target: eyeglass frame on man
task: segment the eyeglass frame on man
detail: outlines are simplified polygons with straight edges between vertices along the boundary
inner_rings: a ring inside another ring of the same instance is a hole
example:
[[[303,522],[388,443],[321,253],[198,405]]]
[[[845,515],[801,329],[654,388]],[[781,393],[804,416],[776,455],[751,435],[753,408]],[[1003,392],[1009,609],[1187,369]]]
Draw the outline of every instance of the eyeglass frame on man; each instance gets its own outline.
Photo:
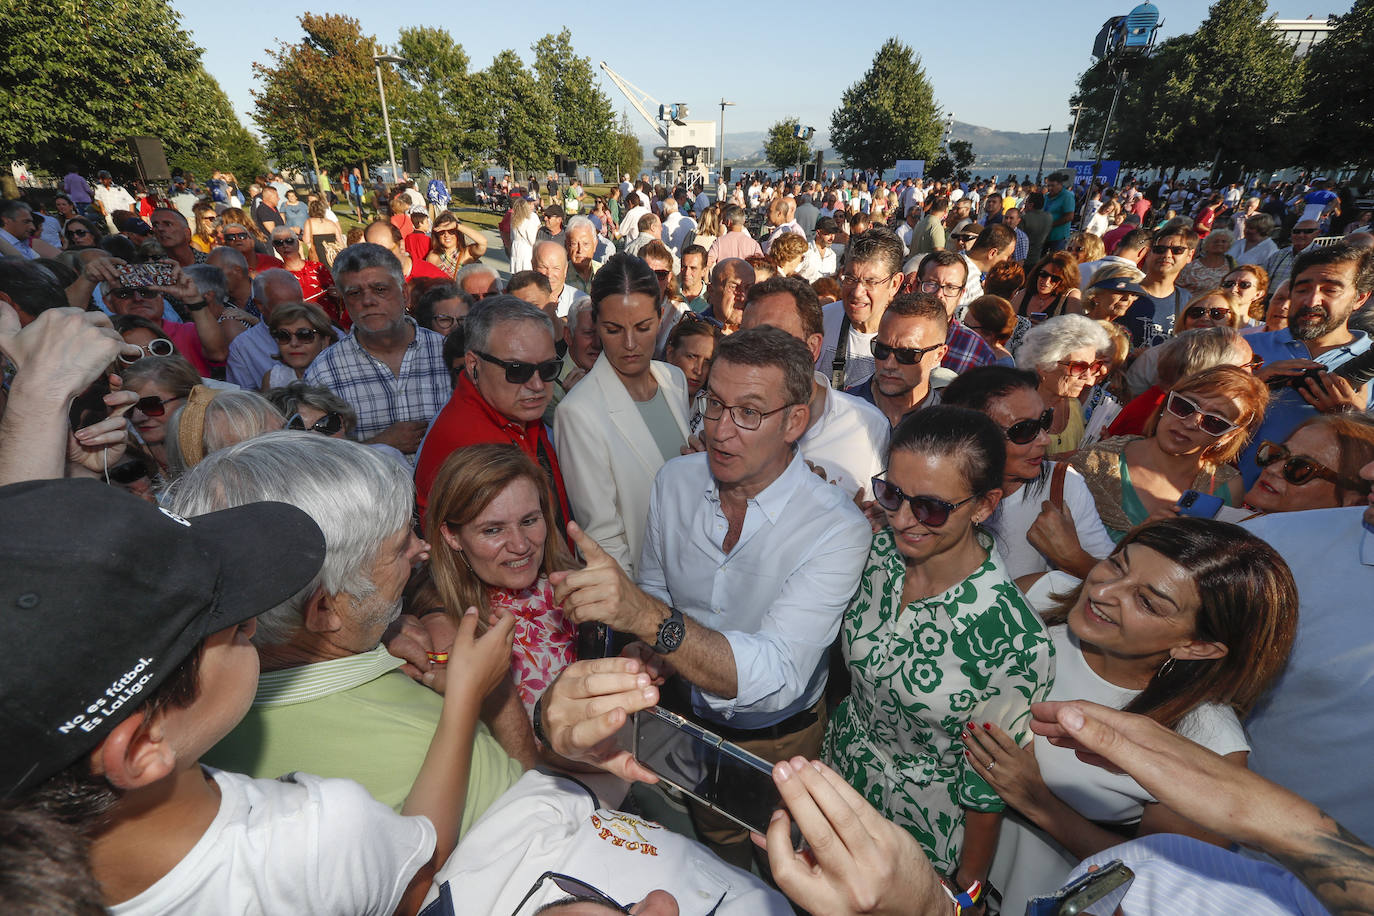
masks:
[[[842,288],[853,288],[859,285],[863,285],[866,291],[871,292],[882,287],[882,285],[891,281],[901,271],[894,271],[885,277],[879,278],[871,278],[856,277],[851,274],[843,274],[836,278]]]
[[[945,346],[945,342],[925,347],[894,347],[881,342],[875,336],[870,342],[870,352],[876,361],[883,361],[892,356],[900,365],[911,366],[918,364],[926,354]],[[880,353],[880,349],[887,352]]]
[[[757,408],[744,405],[729,405],[704,390],[699,392],[696,398],[698,402],[697,406],[704,420],[716,423],[723,418],[727,409],[736,428],[749,431],[755,431],[761,427],[763,420],[790,407],[799,406],[795,403],[787,403],[773,410],[761,411]],[[742,420],[737,411],[749,411],[745,416],[756,416],[756,420]],[[719,405],[719,411],[712,417],[709,404]]]
[[[630,913],[630,908],[617,902],[603,891],[584,881],[568,875],[551,871],[546,871],[540,875],[522,898],[511,915],[517,916],[546,880],[552,880],[559,889],[578,901],[590,901],[612,908],[618,912],[626,914]],[[590,893],[578,893],[584,891]]]
[[[557,357],[537,363],[504,360],[484,351],[472,351],[483,360],[501,367],[505,372],[505,379],[509,384],[520,385],[527,384],[537,372],[543,383],[552,383],[562,370],[562,360]]]
[[[918,285],[921,292],[931,295],[941,294],[948,295],[953,295],[957,293],[961,293],[966,288],[966,284],[956,286],[952,284],[943,284],[936,280],[928,279],[920,281]]]

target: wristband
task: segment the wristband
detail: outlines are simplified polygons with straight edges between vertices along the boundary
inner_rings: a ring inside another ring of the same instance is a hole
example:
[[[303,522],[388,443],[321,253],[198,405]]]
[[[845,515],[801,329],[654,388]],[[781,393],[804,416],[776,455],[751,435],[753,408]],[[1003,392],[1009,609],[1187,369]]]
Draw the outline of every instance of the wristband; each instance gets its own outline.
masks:
[[[965,890],[961,892],[956,890],[950,879],[941,876],[940,883],[942,888],[954,904],[954,914],[957,916],[965,910],[974,907],[978,903],[982,896],[984,885],[983,881],[975,881]]]
[[[189,311],[196,312],[205,309],[208,304],[206,299],[204,297],[195,303],[189,302],[184,303]]]

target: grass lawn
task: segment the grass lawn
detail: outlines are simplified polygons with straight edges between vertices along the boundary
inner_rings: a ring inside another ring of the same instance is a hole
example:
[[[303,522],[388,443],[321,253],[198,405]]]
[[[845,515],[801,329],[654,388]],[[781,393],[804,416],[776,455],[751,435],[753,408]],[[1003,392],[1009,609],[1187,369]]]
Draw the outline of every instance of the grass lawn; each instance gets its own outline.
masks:
[[[471,190],[465,187],[461,189],[455,189],[455,197],[451,209],[463,222],[496,232],[503,214],[474,206],[466,201],[471,195]],[[351,205],[345,202],[340,202],[333,207],[342,227],[345,232],[362,224],[354,218]],[[613,185],[609,184],[583,185],[588,196],[596,198],[607,197]],[[552,202],[546,194],[541,194],[541,205],[547,205]],[[590,207],[583,207],[584,212]]]

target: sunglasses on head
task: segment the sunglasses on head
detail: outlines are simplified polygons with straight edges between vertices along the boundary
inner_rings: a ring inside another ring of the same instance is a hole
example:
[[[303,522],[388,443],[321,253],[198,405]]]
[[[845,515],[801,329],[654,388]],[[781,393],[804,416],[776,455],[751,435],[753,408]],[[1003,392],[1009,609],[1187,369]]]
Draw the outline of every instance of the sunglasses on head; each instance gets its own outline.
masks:
[[[933,496],[905,494],[899,487],[875,475],[871,480],[872,491],[877,502],[885,511],[896,513],[905,501],[916,521],[927,527],[936,528],[943,526],[948,520],[952,512],[975,499],[976,493],[956,503],[951,503]]]
[[[327,436],[331,436],[339,432],[344,426],[344,421],[341,414],[332,411],[327,413],[307,428],[303,418],[299,413],[293,413],[286,423],[286,429],[291,430],[316,432]]]
[[[1288,483],[1298,486],[1306,484],[1314,478],[1318,478],[1331,482],[1341,488],[1368,494],[1371,486],[1370,482],[1359,479],[1346,477],[1318,462],[1305,456],[1291,454],[1286,446],[1263,441],[1257,451],[1255,458],[1257,465],[1264,468],[1281,460],[1280,474]]]
[[[1186,397],[1175,392],[1170,392],[1165,403],[1168,412],[1179,419],[1187,419],[1195,414],[1199,417],[1197,426],[1204,432],[1213,437],[1219,437],[1238,428],[1237,424],[1219,415],[1203,411],[1200,406]]]
[[[562,367],[562,360],[555,358],[538,363],[530,363],[503,360],[485,352],[477,351],[477,355],[482,359],[505,369],[505,380],[511,384],[522,385],[528,383],[536,373],[543,382],[552,382],[558,375]]]
[[[1053,408],[1046,408],[1040,416],[1018,421],[1005,428],[1004,433],[1009,442],[1020,445],[1028,444],[1035,440],[1042,431],[1047,432],[1053,424],[1054,414]]]
[[[313,342],[321,333],[313,328],[296,329],[294,332],[280,328],[271,332],[271,337],[279,343],[288,343],[294,337],[297,342],[308,343]]]
[[[136,409],[148,417],[154,417],[163,416],[166,412],[167,405],[185,398],[181,396],[173,397],[165,400],[154,395],[150,395],[141,398],[133,404],[131,409]]]
[[[1171,253],[1176,256],[1181,256],[1189,250],[1187,246],[1177,245],[1170,246],[1157,244],[1151,246],[1151,251],[1157,255],[1162,255],[1166,253]]]
[[[1228,289],[1235,288],[1246,290],[1253,288],[1256,284],[1250,280],[1239,280],[1229,279],[1222,281],[1221,286]]]
[[[899,364],[908,366],[915,365],[928,353],[944,345],[943,343],[922,348],[894,347],[882,343],[875,338],[870,343],[871,352],[876,361],[883,361],[889,358],[894,358]]]
[[[1214,321],[1221,321],[1229,319],[1232,313],[1227,307],[1207,307],[1197,304],[1186,309],[1183,316],[1187,320],[1194,320],[1206,316]]]

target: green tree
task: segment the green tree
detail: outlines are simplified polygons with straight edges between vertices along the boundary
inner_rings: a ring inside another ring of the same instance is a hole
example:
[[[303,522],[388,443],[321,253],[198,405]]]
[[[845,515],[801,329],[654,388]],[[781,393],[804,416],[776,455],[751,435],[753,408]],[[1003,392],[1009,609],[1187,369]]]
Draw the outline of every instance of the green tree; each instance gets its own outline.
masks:
[[[508,169],[546,169],[553,163],[554,135],[551,111],[545,94],[513,50],[505,50],[496,55],[491,65],[474,76],[473,112],[476,118],[489,129],[483,139],[486,146],[483,157],[505,163]]]
[[[450,166],[473,166],[483,145],[474,136],[474,126],[469,123],[471,88],[468,72],[469,56],[446,29],[423,26],[402,29],[399,34],[398,54],[408,62],[398,66],[407,87],[397,103],[399,133],[405,143],[418,148],[424,161],[441,168],[447,182],[451,183]]]
[[[799,118],[790,117],[782,121],[774,123],[769,129],[764,148],[764,154],[767,161],[775,168],[786,171],[795,169],[813,156],[809,141],[797,138],[795,133],[799,125]]]
[[[573,54],[571,33],[565,26],[558,35],[546,34],[532,45],[537,82],[547,99],[552,118],[555,150],[582,163],[594,163],[606,170],[614,153],[616,124],[615,114],[610,98],[598,85],[590,59]]]
[[[927,171],[927,176],[934,180],[967,182],[972,174],[971,169],[976,157],[972,144],[966,140],[950,140],[948,151],[942,150]]]
[[[372,56],[378,47],[375,38],[363,35],[358,20],[342,15],[304,13],[299,20],[306,37],[295,45],[281,43],[267,64],[256,62],[252,66],[260,87],[252,92],[255,105],[254,119],[263,132],[270,155],[282,166],[313,167],[316,159],[322,168],[332,169],[384,160],[387,154],[382,114]],[[382,67],[390,104],[399,100],[405,91],[401,78],[389,65]]]
[[[622,112],[617,128],[612,137],[610,159],[602,164],[603,175],[613,182],[617,176],[624,174],[637,175],[641,170],[644,159],[642,145],[633,130],[627,114]]]
[[[1330,18],[1334,29],[1308,54],[1301,107],[1304,113],[1301,126],[1297,131],[1308,140],[1302,152],[1303,160],[1309,164],[1331,167],[1368,163],[1370,150],[1374,148],[1374,76],[1367,65],[1374,53],[1374,0],[1357,0],[1348,14]]]
[[[868,72],[844,92],[840,105],[831,116],[831,143],[847,165],[879,171],[893,167],[897,159],[933,159],[938,149],[941,134],[940,113],[918,55],[909,46],[891,37],[880,47]]]
[[[261,160],[261,152],[239,122],[221,88],[200,66],[201,53],[166,0],[97,0],[80,4],[73,0],[38,0],[22,4],[8,4],[0,22],[0,146],[10,157],[25,160],[33,168],[55,172],[68,162],[87,167],[107,167],[123,177],[135,174],[127,136],[152,136],[162,138],[169,162],[174,168],[192,167],[202,178],[215,165],[237,169]],[[118,36],[118,40],[72,40],[74,36]]]

